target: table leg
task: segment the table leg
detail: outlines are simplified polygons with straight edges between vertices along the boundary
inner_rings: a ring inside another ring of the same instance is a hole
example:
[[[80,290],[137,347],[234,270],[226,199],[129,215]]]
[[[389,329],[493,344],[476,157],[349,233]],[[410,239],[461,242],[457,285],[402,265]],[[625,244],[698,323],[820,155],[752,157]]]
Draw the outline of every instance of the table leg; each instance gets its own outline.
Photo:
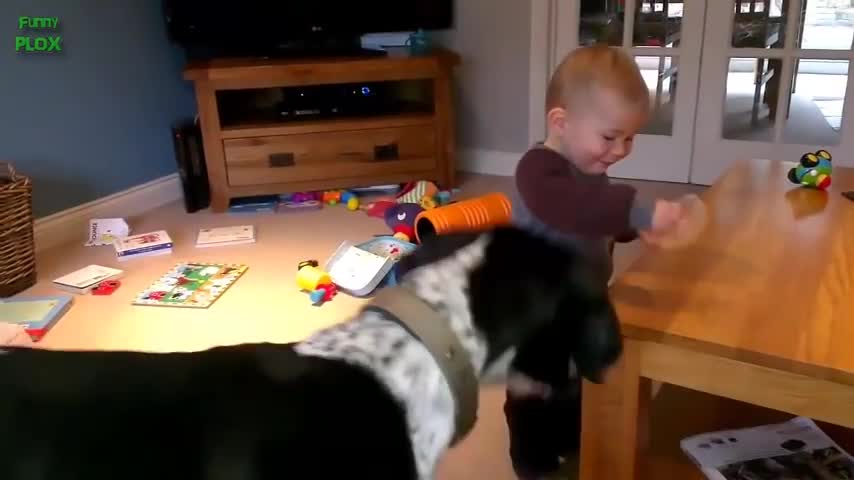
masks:
[[[612,368],[603,384],[594,384],[584,381],[582,397],[582,424],[580,474],[581,480],[634,480],[644,478],[642,470],[641,453],[646,448],[648,433],[649,403],[651,399],[651,381],[640,376],[641,344],[625,338],[623,355],[616,365]]]

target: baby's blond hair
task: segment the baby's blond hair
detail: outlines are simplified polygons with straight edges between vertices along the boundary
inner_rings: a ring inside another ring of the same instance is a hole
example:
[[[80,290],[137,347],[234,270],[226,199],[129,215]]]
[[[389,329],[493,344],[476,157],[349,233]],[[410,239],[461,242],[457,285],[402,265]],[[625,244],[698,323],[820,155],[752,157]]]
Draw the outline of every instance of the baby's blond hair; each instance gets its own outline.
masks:
[[[546,97],[546,112],[558,107],[568,109],[579,106],[582,102],[578,101],[592,98],[594,87],[604,89],[617,95],[628,104],[646,109],[649,103],[649,92],[638,67],[632,57],[618,48],[613,48],[606,45],[595,45],[576,49],[569,53],[555,70],[548,86]]]

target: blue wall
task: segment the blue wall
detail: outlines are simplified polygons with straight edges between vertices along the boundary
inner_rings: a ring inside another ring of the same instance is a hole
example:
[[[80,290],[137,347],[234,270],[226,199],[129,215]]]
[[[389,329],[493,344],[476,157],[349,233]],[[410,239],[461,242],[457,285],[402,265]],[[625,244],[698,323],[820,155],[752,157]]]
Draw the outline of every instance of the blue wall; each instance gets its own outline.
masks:
[[[154,0],[0,0],[0,161],[11,161],[17,169],[34,179],[34,214],[40,217],[96,199],[175,172],[176,168],[169,126],[178,119],[196,114],[192,85],[182,80],[183,53],[176,47],[168,43],[160,10],[161,1]],[[59,54],[16,54],[14,47],[20,15],[59,17],[59,31],[63,38],[63,52]]]

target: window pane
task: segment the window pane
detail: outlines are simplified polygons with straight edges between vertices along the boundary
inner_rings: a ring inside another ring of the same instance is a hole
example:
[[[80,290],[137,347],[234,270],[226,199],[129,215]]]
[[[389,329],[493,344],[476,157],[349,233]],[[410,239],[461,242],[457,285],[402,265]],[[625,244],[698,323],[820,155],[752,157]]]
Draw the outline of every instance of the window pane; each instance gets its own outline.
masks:
[[[810,49],[829,49],[848,50],[852,48],[852,40],[854,40],[854,4],[849,0],[803,0],[801,16],[802,31],[798,32],[798,44],[801,48]]]
[[[581,3],[581,12],[579,38],[579,44],[587,46],[596,43],[606,43],[612,46],[622,46],[624,27],[624,3],[604,0],[586,0]]]
[[[786,18],[786,13],[788,6],[788,0],[735,0],[734,5],[732,40],[732,46],[738,48],[783,48]]]
[[[640,133],[655,135],[671,135],[673,122],[678,74],[678,58],[653,56],[636,56],[635,60],[639,67],[650,93],[650,98],[653,112],[650,120]]]
[[[842,125],[843,109],[846,93],[849,62],[844,60],[799,59],[796,63],[789,103],[789,109],[784,131],[785,142],[824,145],[837,145],[840,141],[840,130]]]
[[[682,0],[673,1],[667,0],[637,0],[635,20],[633,31],[633,46],[664,47],[675,48],[679,46],[684,4]]]
[[[773,141],[774,137],[773,120],[776,113],[776,91],[779,83],[782,59],[742,58],[730,58],[726,87],[726,99],[723,122],[723,138],[758,141]]]

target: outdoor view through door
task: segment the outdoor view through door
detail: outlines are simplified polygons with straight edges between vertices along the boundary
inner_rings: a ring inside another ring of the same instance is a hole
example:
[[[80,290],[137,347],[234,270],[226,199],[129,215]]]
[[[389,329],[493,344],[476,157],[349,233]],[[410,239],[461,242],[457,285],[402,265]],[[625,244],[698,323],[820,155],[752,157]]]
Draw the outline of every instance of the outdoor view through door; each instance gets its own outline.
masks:
[[[575,21],[574,36],[557,44],[567,50],[598,42],[625,49],[633,55],[649,87],[654,117],[636,141],[633,155],[609,172],[615,177],[712,184],[734,160],[749,158],[769,158],[796,162],[804,152],[823,148],[834,151],[854,151],[854,142],[845,118],[850,63],[854,57],[854,0],[566,0],[579,14],[563,17]]]
[[[854,54],[854,3],[849,0],[716,0],[708,3],[703,47],[699,104],[691,179],[698,183],[712,183],[732,162],[742,158],[766,158],[796,162],[803,153],[821,148],[837,153],[851,150],[850,127],[845,120],[850,64]],[[845,155],[836,154],[834,161],[846,161]]]

